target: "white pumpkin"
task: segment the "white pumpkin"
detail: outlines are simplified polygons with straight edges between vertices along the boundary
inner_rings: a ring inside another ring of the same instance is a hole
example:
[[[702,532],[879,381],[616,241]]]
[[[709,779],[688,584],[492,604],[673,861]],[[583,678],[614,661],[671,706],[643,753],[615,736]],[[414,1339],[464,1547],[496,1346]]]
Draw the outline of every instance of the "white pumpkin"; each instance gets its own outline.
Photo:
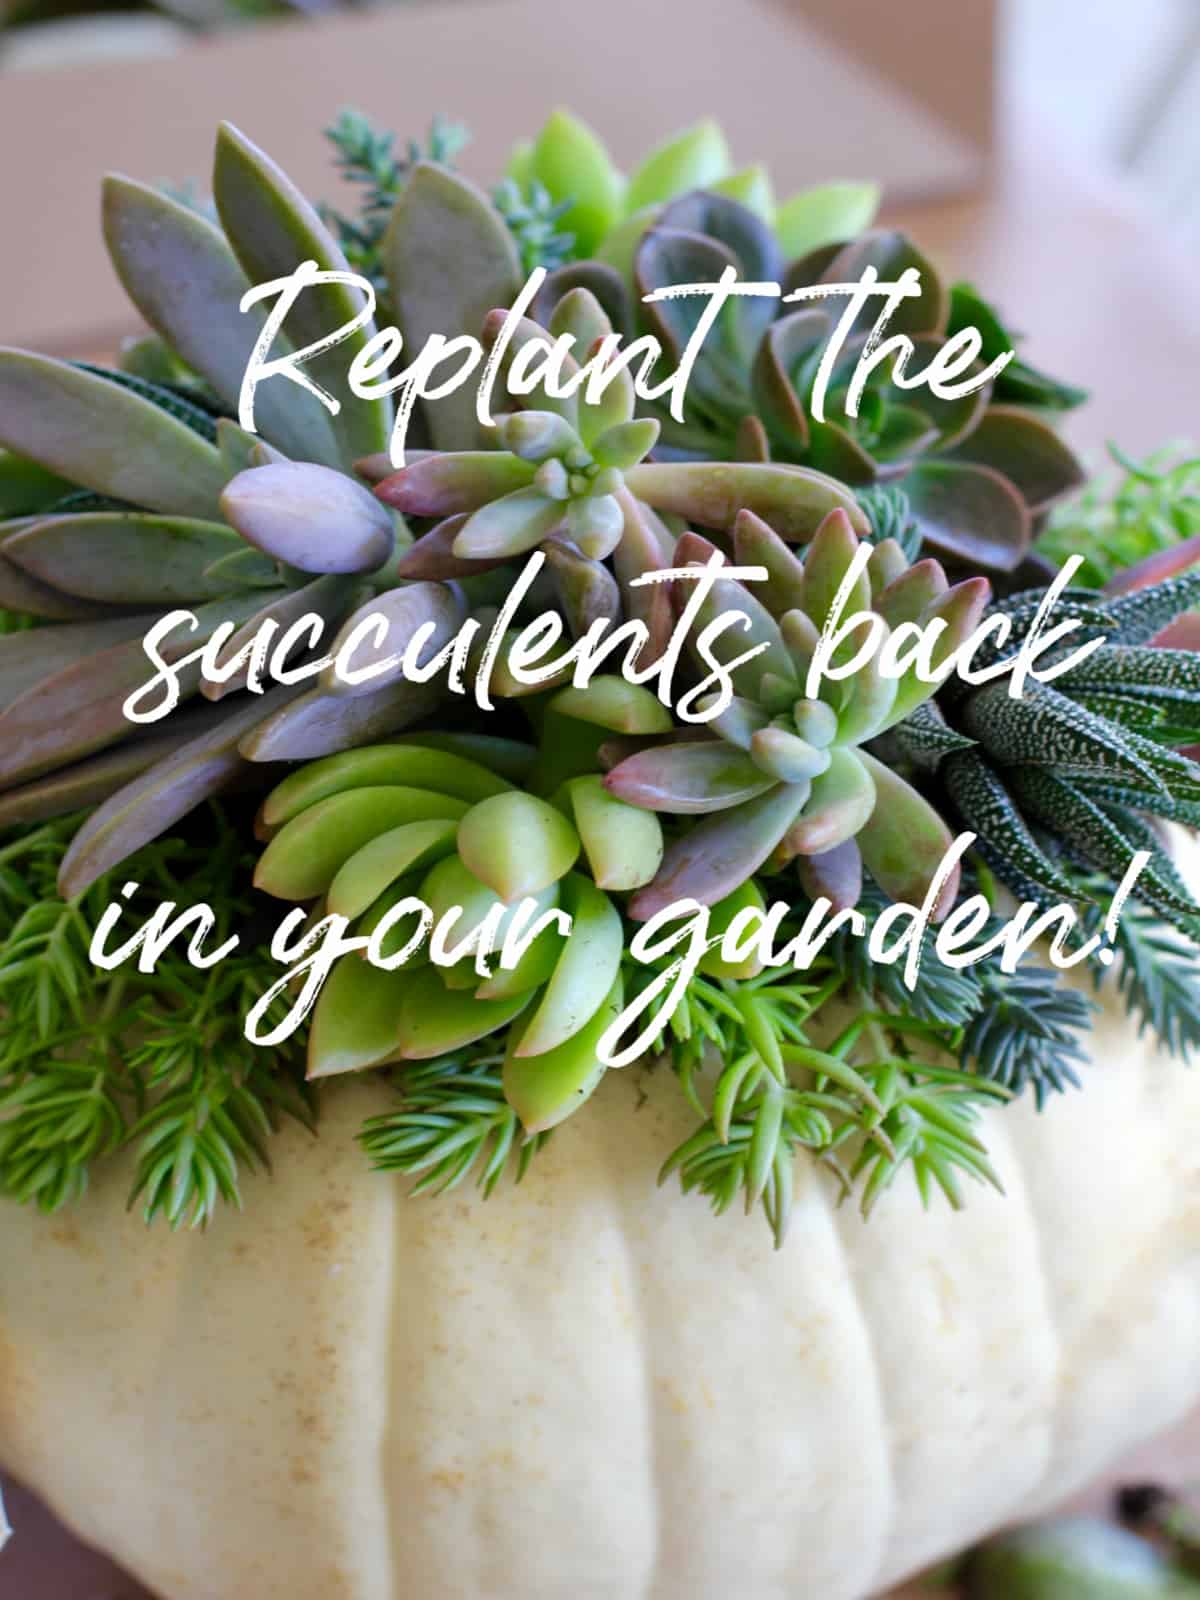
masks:
[[[520,1188],[418,1201],[367,1167],[352,1134],[387,1098],[378,1086],[351,1081],[329,1091],[320,1140],[290,1130],[278,1140],[276,1176],[250,1182],[245,1216],[224,1215],[207,1234],[173,1235],[126,1214],[127,1171],[105,1171],[83,1208],[53,1220],[0,1206],[0,1463],[41,1492],[84,1538],[102,1546],[170,1600],[858,1600],[1004,1520],[1040,1511],[1200,1401],[1200,1076],[1156,1054],[1110,992],[1094,1034],[1086,1088],[1037,1115],[1025,1105],[991,1115],[987,1132],[1008,1196],[972,1190],[966,1212],[922,1211],[906,1178],[867,1224],[836,1205],[828,1178],[800,1164],[793,1227],[777,1255],[761,1217],[710,1219],[701,1200],[653,1187],[661,1157],[685,1131],[680,1093],[664,1075],[610,1074],[591,1105],[557,1133]]]

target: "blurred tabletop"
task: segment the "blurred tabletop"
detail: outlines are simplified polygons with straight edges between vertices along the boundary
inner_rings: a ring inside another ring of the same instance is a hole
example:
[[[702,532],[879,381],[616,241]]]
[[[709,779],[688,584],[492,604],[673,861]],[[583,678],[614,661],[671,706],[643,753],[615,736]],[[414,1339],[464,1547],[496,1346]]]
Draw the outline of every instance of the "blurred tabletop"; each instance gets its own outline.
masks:
[[[970,277],[1028,336],[1025,348],[1034,363],[1093,390],[1093,402],[1069,419],[1068,430],[1078,448],[1097,460],[1109,438],[1136,455],[1174,439],[1200,435],[1194,372],[1200,369],[1200,303],[1191,296],[1187,262],[1160,224],[1152,224],[1119,186],[1071,165],[1069,157],[1029,126],[999,161],[987,191],[976,197],[891,210],[886,219],[909,228],[925,252],[952,274]],[[144,1592],[105,1562],[82,1551],[22,1494],[9,1490],[9,1512],[17,1533],[0,1562],[0,1600],[145,1600]],[[1155,1477],[1181,1484],[1200,1479],[1200,1417],[1141,1453],[1079,1503],[1106,1509],[1113,1482]],[[932,1591],[911,1586],[897,1592],[892,1600],[918,1600]]]

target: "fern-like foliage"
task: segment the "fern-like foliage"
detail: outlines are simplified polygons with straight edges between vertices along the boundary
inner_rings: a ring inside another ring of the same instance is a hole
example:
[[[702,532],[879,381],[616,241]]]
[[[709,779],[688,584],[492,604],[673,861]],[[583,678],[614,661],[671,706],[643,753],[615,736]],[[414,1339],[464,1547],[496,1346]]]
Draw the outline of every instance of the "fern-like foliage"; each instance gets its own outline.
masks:
[[[359,1135],[360,1143],[376,1170],[401,1173],[416,1180],[411,1193],[446,1193],[472,1177],[485,1198],[492,1194],[507,1169],[519,1183],[550,1135],[547,1131],[525,1139],[516,1115],[504,1097],[502,1075],[503,1051],[496,1052],[494,1040],[483,1040],[466,1049],[409,1067],[397,1080],[400,1101],[395,1109],[368,1120]]]
[[[351,268],[372,282],[381,296],[386,294],[386,282],[381,253],[383,239],[393,211],[413,166],[424,159],[451,167],[470,136],[463,126],[435,116],[424,144],[411,139],[401,154],[395,133],[378,130],[362,113],[346,109],[325,133],[335,152],[335,164],[345,180],[358,186],[361,192],[357,212],[350,216],[328,205],[321,206],[322,219],[336,236]]]
[[[1097,476],[1076,498],[1054,512],[1039,542],[1039,550],[1061,567],[1069,556],[1080,555],[1085,560],[1077,575],[1080,583],[1100,589],[1121,571],[1200,533],[1200,455],[1175,448],[1157,452],[1139,464],[1110,444],[1109,451],[1121,474],[1117,480]]]
[[[922,543],[920,525],[912,513],[907,495],[897,485],[883,484],[865,487],[856,491],[856,498],[870,520],[872,544],[894,539],[899,544],[910,565],[918,559]]]
[[[136,1159],[135,1193],[148,1219],[161,1216],[173,1226],[205,1224],[221,1201],[240,1204],[240,1174],[266,1164],[268,1134],[286,1117],[313,1126],[314,1108],[303,1085],[303,1042],[298,1036],[273,1051],[250,1046],[242,1035],[244,1016],[261,991],[270,964],[261,949],[241,948],[208,971],[193,970],[177,947],[167,951],[150,974],[126,965],[111,973],[92,965],[91,933],[119,886],[103,878],[78,902],[62,902],[55,886],[62,855],[80,819],[76,817],[14,831],[0,845],[0,1047],[0,1193],[51,1212],[84,1194],[94,1163],[120,1147],[132,1146]],[[165,900],[214,905],[224,926],[218,938],[247,925],[253,910],[248,892],[254,858],[241,831],[214,808],[202,814],[196,835],[152,844],[120,869],[120,880],[142,885],[129,913],[134,920]]]
[[[551,270],[572,259],[574,235],[559,228],[558,223],[571,207],[569,201],[555,202],[543,184],[534,178],[524,190],[512,179],[506,179],[492,191],[492,200],[512,235],[520,253],[523,272],[527,276],[540,267]]]

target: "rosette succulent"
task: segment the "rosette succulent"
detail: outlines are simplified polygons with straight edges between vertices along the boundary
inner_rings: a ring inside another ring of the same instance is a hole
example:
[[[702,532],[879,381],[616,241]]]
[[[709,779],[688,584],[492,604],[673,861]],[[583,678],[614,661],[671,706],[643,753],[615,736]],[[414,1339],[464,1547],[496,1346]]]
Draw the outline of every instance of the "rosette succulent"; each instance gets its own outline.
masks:
[[[765,605],[743,584],[726,579],[713,586],[697,625],[724,610],[737,610],[749,619],[748,634],[761,653],[738,666],[747,635],[731,631],[716,642],[731,668],[736,695],[687,741],[656,744],[619,762],[604,779],[609,792],[633,804],[677,816],[705,816],[672,843],[655,882],[633,899],[631,915],[648,916],[679,899],[721,900],[766,864],[778,868],[799,857],[805,886],[845,907],[858,903],[864,861],[879,886],[895,899],[920,901],[952,840],[945,823],[925,798],[864,747],[903,720],[936,690],[912,665],[893,677],[880,670],[889,631],[904,624],[941,628],[930,663],[935,672],[976,628],[990,593],[986,579],[974,578],[950,587],[939,564],[929,559],[910,567],[896,541],[879,542],[841,609],[845,616],[872,611],[881,621],[874,654],[849,677],[823,681],[812,698],[805,690],[812,659],[860,545],[844,514],[834,511],[823,522],[800,561],[764,521],[744,511],[735,525],[733,544],[738,564],[766,568]],[[687,534],[676,549],[676,565],[705,564],[714,548]],[[856,656],[856,641],[833,652],[830,667],[843,667]],[[957,878],[945,887],[940,910],[948,911],[956,893]]]

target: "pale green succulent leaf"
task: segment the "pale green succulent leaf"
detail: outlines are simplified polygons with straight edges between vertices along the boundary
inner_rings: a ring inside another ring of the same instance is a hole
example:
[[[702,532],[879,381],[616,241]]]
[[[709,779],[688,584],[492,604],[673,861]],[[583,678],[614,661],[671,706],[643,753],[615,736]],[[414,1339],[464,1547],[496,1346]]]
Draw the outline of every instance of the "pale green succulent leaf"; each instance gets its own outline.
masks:
[[[301,262],[314,260],[321,272],[349,272],[346,258],[313,207],[276,164],[230,123],[222,124],[217,137],[212,192],[228,241],[250,281],[257,284],[289,276]],[[350,363],[367,345],[374,331],[373,321],[306,365],[307,374],[341,402],[340,413],[330,421],[348,468],[356,458],[388,447],[393,409],[387,397],[365,400],[351,394],[344,381]],[[287,331],[295,345],[314,344],[353,320],[363,307],[363,295],[347,285],[337,283],[314,286],[301,293],[288,320]]]

